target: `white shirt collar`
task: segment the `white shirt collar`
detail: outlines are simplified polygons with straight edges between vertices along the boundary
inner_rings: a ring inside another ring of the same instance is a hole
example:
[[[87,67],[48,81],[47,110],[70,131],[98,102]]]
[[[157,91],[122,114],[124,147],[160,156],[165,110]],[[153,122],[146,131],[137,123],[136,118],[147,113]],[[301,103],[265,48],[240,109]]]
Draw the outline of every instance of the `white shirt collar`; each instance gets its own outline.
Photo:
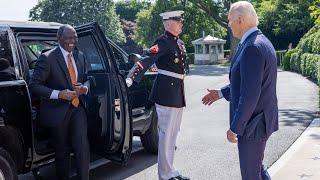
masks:
[[[65,59],[68,55],[70,53],[64,49],[60,44],[59,47]],[[71,51],[71,53],[72,53],[72,52]]]
[[[246,39],[246,38],[254,32],[258,30],[258,28],[257,27],[253,27],[251,28],[247,31],[245,32],[241,39],[240,43],[242,44]]]

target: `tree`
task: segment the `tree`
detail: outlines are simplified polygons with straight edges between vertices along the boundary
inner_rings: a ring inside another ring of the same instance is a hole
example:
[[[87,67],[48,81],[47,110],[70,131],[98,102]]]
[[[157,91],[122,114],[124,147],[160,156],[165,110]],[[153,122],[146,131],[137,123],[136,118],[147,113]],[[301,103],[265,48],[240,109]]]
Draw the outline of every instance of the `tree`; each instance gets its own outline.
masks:
[[[314,0],[267,0],[269,1],[264,1],[258,4],[257,8],[256,8],[260,19],[260,23],[259,27],[264,33],[272,42],[276,49],[286,49],[291,42],[295,46],[299,41],[302,36],[313,26],[313,22],[308,11],[304,11],[303,9],[307,10],[313,1]]]
[[[122,1],[118,1],[115,3],[116,7],[116,12],[120,17],[120,19],[124,19],[128,21],[134,21],[136,20],[136,16],[139,11],[143,9],[148,9],[151,5],[152,4],[148,1],[144,0],[143,1],[133,0],[129,1],[121,0]]]
[[[110,0],[43,0],[38,2],[38,4],[30,10],[29,18],[30,17],[32,21],[40,21],[57,22],[74,25],[79,25],[87,23],[94,21],[97,21],[105,32],[105,34],[113,40],[118,43],[124,43],[125,39],[120,22],[119,16],[115,13],[115,4]]]
[[[215,32],[215,36],[222,38],[226,35],[226,30],[218,24],[211,18],[206,15],[203,11],[199,11],[193,4],[185,1],[171,0],[158,0],[154,5],[147,9],[140,11],[137,15],[137,21],[138,27],[135,39],[137,40],[139,44],[145,47],[150,46],[153,42],[159,35],[163,33],[164,29],[162,24],[162,20],[159,14],[166,11],[177,10],[185,10],[184,17],[185,21],[184,22],[183,31],[181,35],[181,39],[185,42],[189,53],[193,47],[190,41],[197,39],[202,35],[202,31],[205,31],[207,34],[212,32],[213,29]]]
[[[310,16],[306,10],[314,0],[251,0],[250,2],[255,6],[258,14],[260,23],[259,27],[267,36],[273,43],[277,49],[283,49],[287,47],[289,43],[297,44],[302,35],[310,29],[313,26]],[[201,10],[205,12],[213,18],[218,23],[223,27],[228,29],[229,38],[231,42],[231,50],[237,42],[232,36],[231,30],[227,26],[227,14],[231,4],[238,0],[204,0],[200,1],[196,0],[188,0],[191,2],[197,7]]]
[[[205,13],[217,22],[220,26],[225,28],[228,32],[228,35],[230,44],[230,48],[233,50],[236,46],[236,44],[240,41],[234,38],[231,30],[228,26],[228,21],[227,17],[228,11],[230,8],[231,4],[237,1],[238,0],[200,0],[202,1],[196,0],[189,0],[193,5]]]
[[[310,15],[314,21],[316,25],[317,24],[320,24],[320,0],[315,0],[311,5],[309,8],[310,14]]]

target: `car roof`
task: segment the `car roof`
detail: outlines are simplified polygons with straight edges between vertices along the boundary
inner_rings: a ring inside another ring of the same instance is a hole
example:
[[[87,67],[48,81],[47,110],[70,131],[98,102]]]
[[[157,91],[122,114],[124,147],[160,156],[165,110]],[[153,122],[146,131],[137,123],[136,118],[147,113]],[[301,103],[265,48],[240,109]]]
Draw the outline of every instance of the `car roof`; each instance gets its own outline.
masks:
[[[0,27],[4,27],[17,28],[33,28],[50,29],[57,29],[62,25],[61,23],[51,22],[42,22],[24,21],[16,21],[4,20],[0,20]]]

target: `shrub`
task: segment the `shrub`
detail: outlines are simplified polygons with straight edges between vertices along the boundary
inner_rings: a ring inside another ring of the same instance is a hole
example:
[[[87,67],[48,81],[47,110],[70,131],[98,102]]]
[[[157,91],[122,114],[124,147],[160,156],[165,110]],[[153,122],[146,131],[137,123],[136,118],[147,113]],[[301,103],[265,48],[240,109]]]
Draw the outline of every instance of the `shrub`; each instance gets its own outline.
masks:
[[[297,49],[292,49],[288,51],[287,51],[283,57],[282,62],[281,60],[281,64],[280,64],[284,71],[285,70],[287,71],[290,70],[290,60],[292,53],[297,52]]]
[[[302,74],[311,78],[314,80],[318,80],[318,83],[320,79],[319,78],[320,74],[319,76],[320,55],[317,54],[305,53],[301,55],[301,70]]]
[[[194,64],[194,53],[187,53],[187,57],[186,57],[189,64]]]
[[[301,72],[301,67],[300,69],[301,63],[300,55],[299,51],[297,52],[293,52],[290,58],[290,69],[296,72],[300,72],[299,73]]]

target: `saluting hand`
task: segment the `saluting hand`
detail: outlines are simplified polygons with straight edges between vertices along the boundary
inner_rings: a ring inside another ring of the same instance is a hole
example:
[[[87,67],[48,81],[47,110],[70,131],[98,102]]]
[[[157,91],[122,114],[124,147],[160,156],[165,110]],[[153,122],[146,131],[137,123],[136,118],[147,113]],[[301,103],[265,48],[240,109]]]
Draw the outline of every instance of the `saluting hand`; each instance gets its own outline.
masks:
[[[78,97],[77,92],[75,91],[71,91],[67,89],[60,91],[58,95],[58,98],[61,99],[67,100],[70,101],[75,98]]]
[[[207,90],[209,93],[202,98],[202,103],[205,105],[210,105],[214,102],[218,100],[219,98],[218,90],[211,90],[207,89]]]

